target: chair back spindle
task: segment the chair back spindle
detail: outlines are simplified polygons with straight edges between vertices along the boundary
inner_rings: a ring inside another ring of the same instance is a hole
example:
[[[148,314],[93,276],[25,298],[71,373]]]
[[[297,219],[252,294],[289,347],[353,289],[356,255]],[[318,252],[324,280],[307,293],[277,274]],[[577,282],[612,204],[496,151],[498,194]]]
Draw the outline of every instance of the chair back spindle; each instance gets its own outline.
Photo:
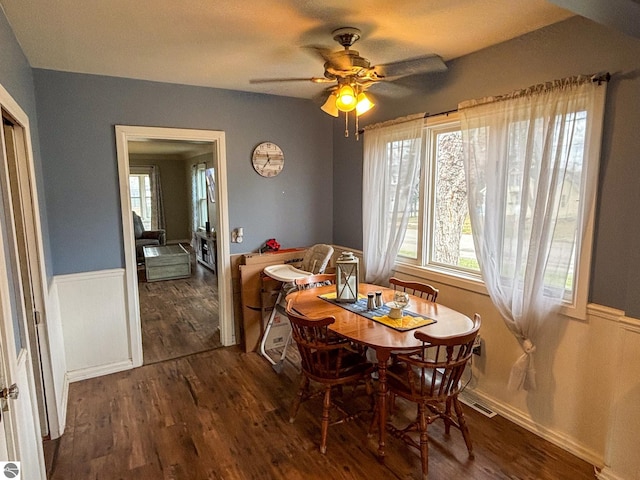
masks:
[[[438,296],[439,290],[428,284],[417,282],[402,280],[394,277],[390,277],[389,282],[392,288],[397,291],[402,291],[422,298],[432,302],[436,302]]]

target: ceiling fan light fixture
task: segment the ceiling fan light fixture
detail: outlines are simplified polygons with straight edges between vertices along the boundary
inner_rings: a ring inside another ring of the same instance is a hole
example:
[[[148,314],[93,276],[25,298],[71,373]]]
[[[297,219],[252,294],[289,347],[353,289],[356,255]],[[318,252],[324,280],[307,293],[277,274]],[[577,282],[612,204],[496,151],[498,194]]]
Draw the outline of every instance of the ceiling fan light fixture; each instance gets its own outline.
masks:
[[[326,102],[320,107],[324,112],[334,117],[339,117],[339,111],[336,105],[337,98],[336,98],[335,94],[331,93],[327,98]]]
[[[335,102],[336,107],[341,111],[348,112],[354,110],[356,106],[356,95],[353,88],[349,85],[344,85],[337,91],[337,98]]]
[[[356,114],[359,116],[367,112],[376,105],[371,101],[371,99],[366,96],[364,92],[362,92],[357,96],[356,110]]]

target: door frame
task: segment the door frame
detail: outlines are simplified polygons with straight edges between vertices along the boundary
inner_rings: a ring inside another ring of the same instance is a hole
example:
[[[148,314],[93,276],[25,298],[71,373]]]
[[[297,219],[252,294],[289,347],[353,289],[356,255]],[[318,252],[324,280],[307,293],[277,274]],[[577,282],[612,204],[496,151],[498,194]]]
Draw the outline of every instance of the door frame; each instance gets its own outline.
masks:
[[[141,366],[143,362],[140,310],[138,292],[137,270],[129,191],[129,160],[128,141],[169,140],[207,142],[211,143],[214,155],[214,165],[219,179],[216,186],[217,202],[217,236],[218,262],[217,269],[219,304],[220,332],[221,343],[225,346],[236,344],[236,333],[234,329],[233,297],[230,252],[225,131],[137,126],[115,125],[119,180],[125,261],[126,302],[129,320],[129,341],[132,360],[134,367]]]
[[[38,470],[38,478],[46,478],[42,442],[43,426],[49,426],[49,433],[54,439],[62,434],[65,410],[66,384],[57,390],[53,375],[53,350],[56,358],[64,355],[64,345],[50,345],[49,325],[46,305],[49,294],[43,250],[43,241],[31,137],[29,118],[4,87],[0,84],[0,108],[7,116],[13,125],[16,157],[11,160],[1,151],[0,156],[7,181],[5,186],[11,203],[20,202],[23,213],[20,219],[24,228],[24,240],[28,263],[22,266],[17,259],[18,268],[28,268],[32,283],[34,307],[40,314],[40,322],[32,329],[27,324],[25,311],[22,317],[26,339],[26,343],[18,353],[8,336],[10,328],[6,322],[11,322],[7,293],[6,281],[15,281],[9,275],[4,254],[4,242],[13,242],[15,255],[19,255],[15,238],[0,238],[1,255],[0,272],[2,320],[0,326],[3,345],[2,354],[7,382],[19,381],[19,387],[30,400],[29,408],[14,419],[12,428],[14,439],[19,443],[13,447],[19,449],[19,460],[24,462],[33,473]],[[16,180],[18,184],[18,195],[12,195],[9,179],[9,160],[16,169]],[[37,395],[34,373],[35,368],[41,369],[43,393]],[[40,340],[40,351],[34,353],[31,341],[36,329]],[[15,358],[18,370],[25,375],[17,381],[18,372],[12,371],[10,357]],[[16,228],[17,224],[13,207],[7,220]],[[16,414],[10,407],[8,412],[2,412],[3,416]],[[63,409],[61,417],[58,411],[59,406]],[[20,286],[23,279],[17,278]],[[63,400],[59,404],[58,395]],[[23,296],[21,287],[19,295]],[[14,275],[21,276],[19,271]]]

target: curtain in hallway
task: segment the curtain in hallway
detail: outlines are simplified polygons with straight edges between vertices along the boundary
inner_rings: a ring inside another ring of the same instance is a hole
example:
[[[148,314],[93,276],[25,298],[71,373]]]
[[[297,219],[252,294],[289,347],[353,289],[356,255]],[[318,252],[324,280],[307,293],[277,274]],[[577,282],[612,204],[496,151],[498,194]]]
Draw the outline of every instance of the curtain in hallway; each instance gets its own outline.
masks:
[[[166,227],[163,197],[159,167],[155,165],[151,167],[150,175],[151,181],[151,193],[152,203],[151,214],[152,229],[154,230],[167,228]]]
[[[149,192],[147,192],[143,183],[139,185],[142,205],[141,206],[143,218],[147,218],[147,223],[150,218],[150,230],[164,229],[166,228],[163,198],[160,174],[160,168],[156,165],[151,165],[137,166],[130,166],[130,174],[148,178],[149,184]]]

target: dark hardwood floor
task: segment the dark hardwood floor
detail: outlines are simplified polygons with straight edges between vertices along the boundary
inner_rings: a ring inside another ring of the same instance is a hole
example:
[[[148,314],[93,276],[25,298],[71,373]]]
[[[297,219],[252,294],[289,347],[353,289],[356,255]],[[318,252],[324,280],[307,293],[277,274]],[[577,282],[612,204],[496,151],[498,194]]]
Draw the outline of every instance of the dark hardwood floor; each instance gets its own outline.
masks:
[[[144,363],[145,365],[213,349],[221,346],[219,328],[217,278],[213,272],[196,262],[191,250],[192,272],[191,278],[146,282],[144,276],[144,267],[138,269],[139,277],[138,287],[140,303]]]
[[[289,407],[297,389],[298,373],[295,357],[288,358],[281,374],[276,373],[264,358],[255,353],[244,354],[238,347],[225,347],[106,376],[74,383],[70,385],[66,432],[59,440],[45,442],[45,450],[50,480],[87,479],[185,480],[224,479],[412,479],[421,477],[419,454],[392,437],[388,439],[385,465],[376,461],[377,438],[367,438],[369,418],[330,427],[326,455],[319,454],[320,424],[320,403],[303,403],[294,424],[288,422]],[[460,432],[453,429],[450,437],[445,437],[441,423],[430,426],[430,479],[510,479],[586,480],[594,478],[593,467],[499,416],[490,419],[466,407],[469,426],[474,443],[475,459],[469,460]],[[411,411],[399,402],[398,415],[410,415]]]

